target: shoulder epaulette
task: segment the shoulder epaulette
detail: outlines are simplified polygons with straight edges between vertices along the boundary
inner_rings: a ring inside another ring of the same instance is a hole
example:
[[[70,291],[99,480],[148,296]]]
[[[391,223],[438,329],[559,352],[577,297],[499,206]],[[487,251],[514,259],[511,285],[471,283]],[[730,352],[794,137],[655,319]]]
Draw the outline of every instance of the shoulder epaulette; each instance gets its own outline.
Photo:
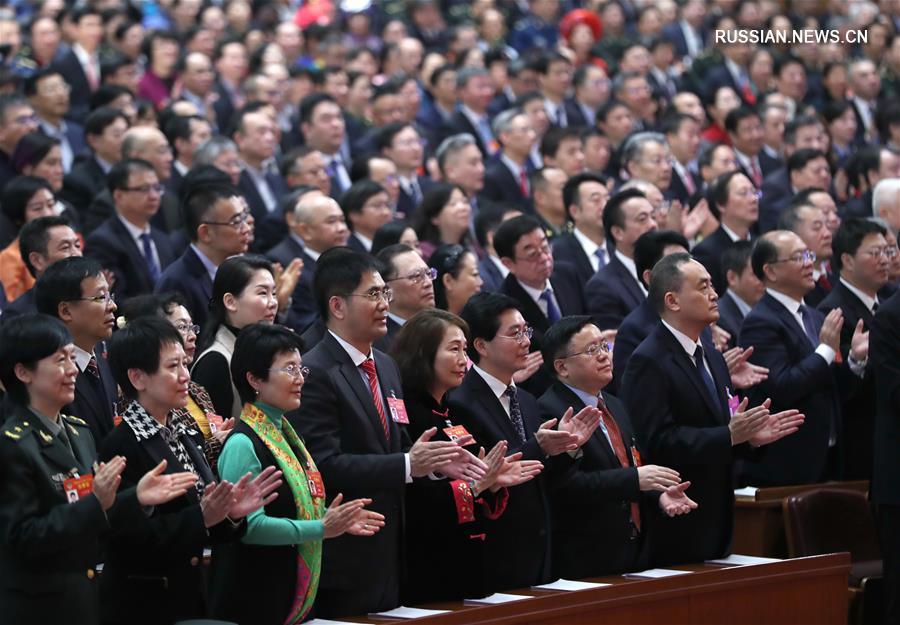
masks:
[[[4,430],[3,434],[9,438],[16,441],[20,440],[30,427],[30,423],[26,421],[20,425],[14,422],[9,423],[7,427]]]
[[[87,422],[77,417],[69,415],[62,414],[61,417],[70,423],[77,425],[88,426]]]

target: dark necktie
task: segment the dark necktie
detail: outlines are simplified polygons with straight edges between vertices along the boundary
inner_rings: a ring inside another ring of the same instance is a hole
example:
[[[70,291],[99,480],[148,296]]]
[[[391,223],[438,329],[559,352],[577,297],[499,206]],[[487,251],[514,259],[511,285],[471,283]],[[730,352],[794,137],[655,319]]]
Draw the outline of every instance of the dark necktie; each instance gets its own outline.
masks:
[[[629,468],[631,465],[618,425],[606,406],[604,401],[600,395],[597,396],[597,407],[601,414],[601,418],[616,456],[623,468]],[[637,502],[631,502],[631,519],[638,533],[641,529],[640,510]]]
[[[547,313],[546,315],[548,320],[551,324],[560,320],[561,316],[560,312],[555,303],[550,289],[546,289],[541,293],[540,298],[547,303]]]
[[[517,391],[516,387],[509,385],[503,393],[509,398],[509,408],[510,418],[519,438],[519,443],[524,443],[526,439],[524,424],[517,396]]]
[[[701,378],[708,391],[709,395],[712,398],[714,406],[719,404],[718,394],[716,390],[714,382],[710,374],[707,370],[704,364],[703,357],[704,352],[702,346],[697,345],[694,354],[694,360]]]
[[[874,303],[872,309],[872,314],[876,313],[879,307],[879,303],[877,301],[875,302]]]
[[[379,416],[387,440],[390,441],[390,432],[381,396],[378,389],[378,381],[375,363],[373,359],[368,358],[360,365],[366,374],[376,410]]]
[[[142,242],[143,253],[152,285],[155,285],[159,278],[160,274],[160,269],[155,260],[151,243],[151,235],[145,232],[140,235],[140,238]]]
[[[97,380],[100,380],[100,374],[98,365],[95,356],[92,355],[90,359],[85,368],[85,371]]]
[[[605,248],[597,248],[594,253],[598,260],[598,271],[606,266],[607,262],[606,252]]]
[[[804,330],[806,335],[814,347],[818,346],[819,342],[818,332],[817,332],[813,318],[810,309],[805,304],[801,304],[799,310],[803,323]]]

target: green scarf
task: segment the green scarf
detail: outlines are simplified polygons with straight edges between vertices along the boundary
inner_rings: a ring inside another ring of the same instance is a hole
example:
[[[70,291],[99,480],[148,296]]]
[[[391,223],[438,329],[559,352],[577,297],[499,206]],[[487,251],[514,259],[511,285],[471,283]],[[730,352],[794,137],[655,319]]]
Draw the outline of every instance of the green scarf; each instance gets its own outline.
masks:
[[[325,511],[325,498],[314,498],[309,490],[308,473],[317,472],[317,468],[299,436],[284,416],[280,416],[281,426],[280,430],[258,405],[247,403],[243,408],[241,418],[263,442],[274,457],[293,496],[299,520],[318,520],[323,518]],[[298,569],[295,596],[290,613],[284,623],[290,625],[301,622],[312,607],[319,583],[322,554],[322,541],[311,541],[297,545],[298,555]]]

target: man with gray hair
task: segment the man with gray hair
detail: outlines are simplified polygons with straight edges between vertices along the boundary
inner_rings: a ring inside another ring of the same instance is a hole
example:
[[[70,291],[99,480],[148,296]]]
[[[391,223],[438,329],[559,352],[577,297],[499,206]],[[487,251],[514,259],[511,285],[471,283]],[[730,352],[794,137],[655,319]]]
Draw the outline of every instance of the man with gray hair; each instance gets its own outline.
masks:
[[[652,97],[652,91],[645,76],[636,72],[622,72],[613,80],[613,91],[616,100],[623,102],[628,108],[634,119],[634,128],[638,130],[647,130],[652,126],[656,112],[656,104]]]
[[[671,182],[672,168],[672,157],[664,135],[656,132],[641,132],[631,136],[625,143],[622,153],[622,162],[623,168],[628,174],[631,179],[643,180],[651,183],[664,193],[668,190]]]
[[[205,165],[213,166],[228,175],[233,185],[237,186],[240,177],[241,169],[237,146],[231,139],[219,135],[215,135],[199,146],[194,155],[193,168]]]
[[[499,147],[490,124],[490,120],[487,112],[494,94],[494,90],[488,72],[481,68],[474,68],[468,67],[460,70],[457,75],[457,90],[460,103],[458,108],[446,125],[441,135],[445,138],[462,133],[468,133],[475,138],[477,147],[485,158],[494,155]]]
[[[531,191],[529,180],[530,169],[529,164],[529,154],[536,140],[536,135],[529,118],[522,109],[514,108],[502,112],[495,119],[493,125],[494,134],[500,141],[501,151],[486,169],[484,187],[480,193],[480,197],[491,202],[501,202],[516,206],[523,210],[528,210]]]
[[[448,183],[460,186],[473,204],[473,208],[477,207],[475,201],[476,196],[484,186],[485,168],[482,155],[478,148],[477,139],[470,134],[464,133],[448,137],[439,146],[435,153],[442,176]]]
[[[886,178],[878,182],[874,188],[872,199],[872,215],[883,220],[895,235],[900,231],[900,178]]]

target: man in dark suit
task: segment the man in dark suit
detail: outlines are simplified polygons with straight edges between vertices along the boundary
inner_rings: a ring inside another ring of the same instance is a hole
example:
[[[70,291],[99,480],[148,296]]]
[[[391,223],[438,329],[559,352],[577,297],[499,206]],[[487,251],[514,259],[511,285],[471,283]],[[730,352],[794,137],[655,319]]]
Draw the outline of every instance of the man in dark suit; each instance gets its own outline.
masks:
[[[376,341],[375,345],[380,351],[389,352],[394,338],[406,322],[419,312],[435,306],[433,281],[437,271],[427,265],[418,252],[405,244],[399,243],[383,248],[376,257],[382,267],[382,273],[385,283],[393,290],[393,299],[390,303],[387,322],[387,333]]]
[[[814,483],[841,478],[841,417],[837,375],[862,374],[865,365],[859,337],[854,335],[850,358],[838,367],[835,360],[840,348],[840,333],[844,318],[840,309],[833,310],[827,316],[802,303],[803,296],[813,288],[811,252],[801,238],[789,231],[773,231],[757,241],[752,258],[753,270],[766,286],[766,293],[745,318],[740,332],[739,345],[754,348],[751,362],[769,369],[769,378],[749,391],[750,402],[771,398],[773,409],[797,408],[810,418],[798,435],[772,445],[761,457],[743,463],[741,480],[756,487]],[[857,328],[853,335],[862,334]]]
[[[596,124],[596,110],[608,100],[610,82],[605,71],[601,68],[592,64],[582,64],[574,72],[572,82],[574,90],[574,96],[565,100],[566,117],[570,126],[582,128],[594,128]]]
[[[598,425],[599,415],[594,407],[585,408],[576,415],[569,411],[541,424],[538,403],[532,395],[513,384],[513,374],[525,366],[530,345],[528,325],[511,298],[501,294],[483,292],[471,297],[460,314],[470,326],[471,338],[467,352],[475,364],[466,374],[461,385],[451,392],[448,403],[455,420],[474,436],[480,445],[489,448],[502,440],[508,441],[508,454],[521,453],[524,460],[539,460],[576,450],[585,443]],[[542,583],[551,578],[551,527],[544,478],[539,477],[514,489],[503,515],[493,523],[485,559],[487,569],[484,574],[488,589],[501,590]]]
[[[705,49],[708,35],[707,31],[704,27],[704,22],[706,15],[706,4],[701,0],[689,0],[679,7],[679,20],[664,27],[661,33],[670,39],[673,43],[677,57],[681,58],[688,57],[693,59]]]
[[[840,275],[838,282],[826,298],[819,304],[818,309],[825,314],[838,307],[842,311],[844,322],[841,329],[840,348],[842,358],[847,361],[854,347],[852,341],[857,326],[861,323],[867,332],[871,329],[875,312],[879,306],[879,291],[887,284],[889,276],[889,259],[886,254],[885,229],[874,222],[853,218],[844,221],[834,237],[834,265]],[[845,479],[871,479],[876,401],[875,374],[869,359],[863,378],[842,392],[842,409],[845,450]]]
[[[488,163],[484,177],[484,185],[478,197],[489,202],[514,205],[525,211],[529,210],[531,191],[529,176],[528,158],[536,137],[528,117],[521,109],[510,109],[499,114],[494,120],[493,129],[503,149]]]
[[[288,191],[286,183],[278,171],[273,171],[270,167],[276,148],[276,128],[274,122],[264,112],[263,111],[243,112],[237,120],[233,137],[243,164],[239,185],[239,189],[249,204],[251,213],[256,221],[260,222],[270,213],[276,210],[282,196]]]
[[[659,513],[656,508],[671,516],[687,512],[697,506],[684,494],[687,484],[681,484],[676,472],[665,467],[642,465],[633,428],[624,405],[605,389],[612,378],[612,361],[608,341],[587,316],[572,316],[559,321],[546,333],[542,352],[546,363],[552,368],[555,380],[538,401],[545,418],[554,418],[569,409],[579,410],[586,406],[596,406],[601,413],[600,426],[582,447],[580,457],[562,453],[552,461],[548,477],[552,518],[553,576],[573,579],[644,570],[646,566],[646,518]]]
[[[90,97],[101,84],[100,62],[98,51],[104,35],[102,17],[98,9],[88,6],[84,6],[74,11],[71,18],[75,28],[75,41],[68,53],[50,66],[65,78],[71,90],[69,108],[67,117],[77,123],[83,123],[87,117],[90,110]]]
[[[475,229],[476,239],[479,245],[484,251],[484,257],[479,260],[478,267],[480,275],[483,281],[482,291],[495,292],[499,291],[504,279],[509,272],[497,255],[493,245],[493,236],[507,215],[514,216],[521,214],[518,210],[511,208],[508,212],[497,206],[486,210],[482,210],[475,220]]]
[[[880,306],[871,326],[870,337],[871,368],[875,379],[876,402],[873,479],[871,489],[871,499],[878,507],[878,518],[886,589],[885,622],[900,623],[900,454],[896,454],[900,441],[900,336],[900,295],[895,294]]]
[[[857,123],[856,142],[863,144],[878,143],[879,136],[876,117],[879,97],[881,89],[881,80],[878,65],[872,60],[868,58],[857,58],[849,63],[847,73],[848,85],[853,95],[850,99],[855,115]],[[886,136],[883,141],[888,141]]]
[[[643,193],[635,188],[613,194],[603,210],[603,225],[608,237],[614,242],[615,248],[608,264],[589,281],[584,289],[588,313],[593,314],[596,324],[603,329],[617,329],[624,318],[646,298],[646,289],[639,282],[634,260],[634,246],[638,238],[647,231],[655,230],[658,226],[652,216],[654,209]]]
[[[106,269],[111,271],[116,278],[112,286],[113,292],[120,301],[139,295],[152,293],[162,273],[176,258],[167,235],[150,224],[159,209],[163,188],[151,164],[143,160],[125,159],[113,166],[108,176],[109,187],[115,206],[115,213],[90,234],[85,243],[85,255],[96,260]]]
[[[218,96],[213,105],[216,115],[217,125],[221,133],[226,133],[231,129],[232,119],[236,111],[243,106],[245,98],[241,86],[242,82],[246,75],[248,63],[248,55],[246,47],[239,39],[227,38],[218,43],[213,56],[217,79],[214,86],[214,90]]]
[[[170,175],[164,182],[168,192],[180,198],[182,184],[185,176],[193,165],[194,153],[198,147],[207,141],[212,135],[212,125],[208,119],[198,116],[177,116],[168,122],[164,130],[167,139],[174,154]]]
[[[457,73],[457,88],[460,104],[457,110],[445,126],[441,134],[442,139],[459,134],[470,134],[474,139],[485,160],[494,155],[499,147],[492,129],[487,111],[493,95],[493,90],[490,77],[487,71],[481,68],[468,67],[461,70]]]
[[[76,379],[75,400],[62,411],[76,416],[88,423],[95,441],[99,444],[114,428],[115,404],[117,397],[116,383],[106,362],[104,342],[111,336],[115,320],[116,306],[100,264],[90,259],[70,257],[50,265],[35,285],[35,295],[38,311],[58,318],[66,325],[74,339],[76,361],[80,373]]]
[[[499,291],[514,299],[522,315],[533,329],[531,345],[533,351],[540,351],[542,338],[551,325],[563,317],[584,313],[584,301],[580,283],[573,267],[562,263],[555,265],[547,239],[538,221],[530,216],[524,215],[509,219],[501,224],[494,237],[494,247],[503,264],[510,270]],[[551,380],[545,371],[539,371],[528,380],[527,387],[541,393],[549,386]]]
[[[18,175],[12,164],[11,157],[21,138],[26,134],[38,130],[38,125],[33,108],[21,95],[14,94],[4,94],[0,99],[0,129],[2,133],[0,140],[0,185],[5,187],[8,182]]]
[[[664,134],[672,155],[672,172],[671,181],[666,196],[678,200],[684,205],[688,205],[692,199],[702,187],[702,180],[697,169],[697,157],[700,144],[700,122],[694,117],[686,113],[676,113],[663,119],[660,130]]]
[[[762,186],[765,175],[770,172],[763,171],[760,159],[764,137],[761,119],[755,110],[746,106],[741,106],[728,113],[725,123],[725,127],[731,140],[739,170],[744,173],[757,189]]]
[[[63,76],[56,70],[49,69],[40,71],[25,80],[23,88],[24,93],[37,114],[40,131],[60,142],[63,169],[65,173],[71,170],[75,155],[83,153],[87,147],[84,137],[84,129],[79,123],[64,120],[69,110],[71,88],[64,80]]]
[[[752,244],[748,241],[736,241],[722,254],[721,269],[725,277],[727,288],[718,301],[719,315],[717,325],[730,334],[729,347],[735,347],[744,318],[756,304],[765,292],[762,282],[756,277],[751,266]]]
[[[831,175],[826,154],[818,149],[798,149],[787,158],[786,175],[788,183],[787,189],[783,190],[784,195],[776,199],[766,194],[765,188],[760,199],[760,213],[758,230],[761,234],[781,226],[777,224],[780,216],[790,205],[797,194],[810,188],[829,189],[831,182]],[[778,172],[774,172],[769,176],[779,176]]]
[[[323,93],[313,93],[302,100],[299,107],[299,125],[306,145],[321,152],[325,159],[326,166],[331,183],[331,195],[337,200],[351,187],[349,155],[342,155],[342,148],[346,135],[346,131],[340,107],[332,97]]]
[[[813,204],[809,199],[809,194],[802,194],[792,199],[786,209],[781,213],[778,223],[780,229],[792,231],[797,234],[815,256],[813,263],[813,272],[814,288],[804,296],[804,303],[815,308],[831,291],[838,278],[830,263],[832,256],[832,232],[828,226],[824,211]]]
[[[393,161],[396,166],[400,190],[397,202],[397,214],[402,213],[405,219],[411,219],[421,202],[425,192],[435,184],[427,177],[418,173],[424,164],[425,147],[423,138],[414,125],[396,121],[383,127],[375,143],[381,154]]]
[[[728,394],[732,383],[725,361],[702,331],[717,319],[716,296],[708,271],[688,254],[667,255],[654,267],[650,285],[650,296],[662,321],[632,355],[624,376],[621,395],[631,417],[638,442],[646,452],[646,461],[670,467],[678,472],[682,480],[691,483],[691,498],[700,506],[689,515],[671,518],[653,517],[647,532],[652,537],[651,565],[695,562],[724,556],[730,551],[733,516],[732,464],[736,454],[748,451],[746,443],[758,446],[770,443],[796,430],[803,418],[793,410],[772,416],[765,405],[746,410],[747,403],[737,404]]]
[[[717,177],[708,193],[710,211],[720,223],[719,228],[696,245],[691,254],[706,267],[712,278],[717,293],[724,294],[727,285],[722,267],[722,256],[736,241],[750,241],[751,231],[759,216],[759,201],[756,188],[748,177],[739,170]]]
[[[333,496],[341,491],[346,498],[372,498],[372,508],[385,516],[385,526],[373,537],[361,538],[348,535],[328,541],[324,546],[321,581],[317,598],[317,614],[327,619],[395,608],[399,603],[405,484],[437,470],[460,478],[470,466],[461,448],[450,442],[428,442],[425,435],[411,445],[405,430],[396,423],[403,408],[401,379],[394,360],[371,346],[385,331],[390,290],[379,275],[377,263],[365,254],[339,247],[320,256],[314,281],[316,300],[328,330],[321,342],[304,356],[304,364],[312,369],[305,384],[302,406],[289,417],[304,439]],[[445,463],[450,459],[459,465],[456,473]]]
[[[202,327],[207,318],[215,273],[219,265],[229,257],[247,252],[252,233],[251,216],[235,188],[228,185],[214,184],[201,187],[189,193],[184,203],[184,216],[191,243],[184,253],[165,270],[157,283],[155,291],[159,294],[178,290],[184,297],[193,321]]]
[[[603,177],[592,173],[582,173],[568,179],[563,189],[563,201],[569,218],[575,226],[571,231],[560,235],[553,242],[553,252],[554,260],[566,263],[575,267],[580,284],[585,284],[610,261],[610,251],[602,221],[602,215],[609,196],[609,192]]]

